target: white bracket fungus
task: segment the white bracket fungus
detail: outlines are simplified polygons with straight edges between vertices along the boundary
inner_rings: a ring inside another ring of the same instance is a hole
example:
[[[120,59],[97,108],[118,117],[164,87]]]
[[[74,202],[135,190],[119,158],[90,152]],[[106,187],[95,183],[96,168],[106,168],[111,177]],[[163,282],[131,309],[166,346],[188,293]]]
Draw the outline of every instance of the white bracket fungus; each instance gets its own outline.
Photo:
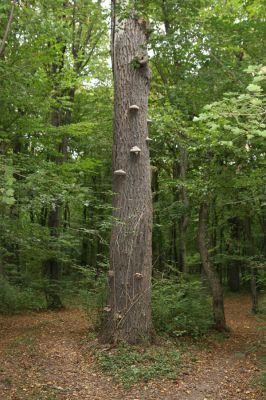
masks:
[[[129,108],[131,111],[138,111],[139,109],[140,108],[136,105],[130,105]]]
[[[115,170],[114,173],[114,175],[121,176],[126,176],[126,172],[124,170],[120,169],[119,170]]]
[[[108,272],[108,276],[111,278],[114,277],[114,271],[113,270],[109,270]]]
[[[135,146],[130,149],[130,153],[132,153],[136,155],[139,155],[141,151],[141,149],[137,146]]]

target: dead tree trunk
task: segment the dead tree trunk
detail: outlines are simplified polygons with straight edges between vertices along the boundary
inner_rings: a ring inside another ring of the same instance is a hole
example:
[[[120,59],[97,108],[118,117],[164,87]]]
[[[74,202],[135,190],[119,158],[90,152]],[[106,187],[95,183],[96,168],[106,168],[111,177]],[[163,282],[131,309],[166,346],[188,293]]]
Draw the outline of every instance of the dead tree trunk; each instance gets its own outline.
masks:
[[[148,131],[147,125],[148,98],[150,78],[150,72],[147,61],[145,22],[142,18],[132,16],[116,25],[115,4],[113,0],[113,41],[112,45],[114,84],[115,90],[113,158],[113,212],[114,222],[111,235],[109,282],[109,292],[102,332],[104,341],[110,342],[125,341],[129,343],[134,343],[150,339],[152,327],[151,316],[151,280],[152,258],[152,205]]]
[[[218,275],[211,262],[209,255],[207,240],[208,216],[208,205],[205,201],[200,204],[199,218],[198,241],[200,254],[203,268],[206,274],[210,287],[212,293],[213,303],[213,312],[215,328],[219,331],[227,330],[225,319],[224,308],[223,296],[222,289],[219,279]]]

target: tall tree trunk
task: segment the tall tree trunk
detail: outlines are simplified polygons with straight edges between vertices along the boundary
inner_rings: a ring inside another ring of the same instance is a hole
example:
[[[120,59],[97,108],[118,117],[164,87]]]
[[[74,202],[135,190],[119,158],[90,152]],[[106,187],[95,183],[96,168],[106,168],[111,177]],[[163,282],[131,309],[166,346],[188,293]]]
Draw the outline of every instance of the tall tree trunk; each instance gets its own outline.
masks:
[[[60,292],[59,285],[61,272],[60,269],[60,264],[58,259],[56,255],[52,255],[45,260],[43,265],[44,269],[44,273],[48,280],[48,286],[45,293],[47,302],[47,309],[57,309],[64,308],[60,296]],[[60,205],[56,203],[53,208],[49,211],[48,218],[48,228],[49,226],[51,244],[50,245],[50,251],[54,252],[55,250],[54,246],[59,236],[60,222]]]
[[[178,227],[177,225],[179,221],[178,222],[178,218],[177,214],[172,216],[171,235],[171,243],[170,252],[171,250],[170,257],[170,261],[175,270],[177,271],[178,267],[178,250],[177,245]],[[179,172],[180,166],[178,161],[174,159],[172,166],[172,179],[174,180],[179,178]],[[172,192],[173,198],[173,202],[178,204],[179,200],[179,194],[180,196],[179,190],[178,190],[174,187],[173,186]]]
[[[259,307],[258,303],[258,299],[257,280],[257,270],[255,267],[251,266],[251,277],[250,284],[251,290],[252,304],[252,308],[251,310],[253,314],[256,314],[258,311],[258,307]]]
[[[159,179],[158,172],[156,169],[152,175],[152,183],[153,203],[154,207],[153,220],[153,233],[152,237],[153,259],[153,265],[154,269],[156,269],[160,271],[164,271],[165,266],[166,262],[165,257],[165,253],[164,236],[162,230],[160,216],[160,210],[157,204],[159,205]]]
[[[189,273],[187,262],[187,253],[186,238],[186,234],[189,222],[189,218],[187,214],[188,213],[189,201],[186,187],[184,186],[186,178],[187,166],[188,163],[187,158],[187,152],[184,147],[180,146],[180,159],[179,174],[179,178],[182,182],[182,186],[180,190],[180,195],[182,203],[183,208],[182,215],[179,221],[179,263],[181,271],[185,273]]]
[[[64,308],[60,296],[60,280],[61,272],[60,263],[56,255],[57,254],[52,254],[43,262],[44,273],[48,280],[48,288],[47,286],[46,291],[47,309],[59,309]],[[55,244],[59,237],[60,233],[60,224],[61,206],[57,198],[48,213],[47,220],[47,224],[49,229],[50,235],[50,241],[49,250],[51,253],[55,253]],[[54,127],[58,127],[60,125],[62,118],[59,110],[56,109],[51,112],[51,123]],[[54,160],[58,164],[62,162],[62,158],[57,156]],[[61,146],[60,144],[58,151],[60,152]]]
[[[240,274],[241,268],[239,260],[236,256],[240,256],[240,245],[241,235],[240,237],[241,229],[241,222],[239,217],[231,217],[228,222],[230,227],[230,241],[228,247],[229,254],[233,259],[229,262],[228,269],[228,284],[231,291],[236,292],[240,290]]]
[[[217,272],[211,262],[209,255],[207,235],[208,223],[208,206],[207,202],[203,201],[200,206],[199,215],[198,241],[200,254],[203,268],[205,272],[211,289],[213,301],[213,312],[215,327],[218,331],[223,331],[227,329],[226,326],[224,310],[224,306],[222,289]]]
[[[133,16],[121,22],[116,27],[115,8],[113,8],[113,37],[112,50],[115,93],[114,121],[113,164],[113,211],[114,223],[111,235],[109,284],[109,292],[102,332],[104,340],[110,342],[125,341],[129,343],[134,343],[150,339],[152,327],[151,316],[151,280],[152,258],[152,204],[149,153],[147,137],[148,133],[147,125],[150,72],[147,61],[145,22],[142,18],[138,18]]]
[[[258,273],[256,265],[252,262],[250,262],[250,285],[252,304],[251,310],[255,315],[258,311],[259,307],[258,297],[257,278]],[[248,216],[245,220],[245,252],[248,257],[252,257],[254,254],[254,245],[252,231],[252,220],[250,216]]]

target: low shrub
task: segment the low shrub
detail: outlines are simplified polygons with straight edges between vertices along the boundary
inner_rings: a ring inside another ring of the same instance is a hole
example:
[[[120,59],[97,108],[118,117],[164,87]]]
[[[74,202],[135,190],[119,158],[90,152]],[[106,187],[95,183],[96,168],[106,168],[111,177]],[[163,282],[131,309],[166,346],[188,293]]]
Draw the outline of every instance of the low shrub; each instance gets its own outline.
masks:
[[[141,381],[149,381],[155,379],[161,379],[165,378],[170,379],[176,379],[182,369],[182,357],[180,352],[173,348],[168,349],[166,348],[150,347],[146,349],[123,345],[121,345],[109,352],[103,351],[98,351],[96,354],[96,358],[100,369],[113,377],[115,381],[120,382],[126,387],[129,387],[134,384]]]
[[[13,285],[9,282],[2,276],[0,279],[0,313],[18,313],[27,310],[32,310],[38,311],[42,309],[46,308],[46,303],[45,298],[43,293],[37,289],[32,287],[27,287],[23,288],[17,285]]]
[[[213,323],[212,315],[211,300],[209,295],[206,289],[200,281],[185,280],[182,276],[178,282],[168,279],[162,279],[154,281],[153,285],[152,302],[152,308],[154,325],[157,332],[166,333],[172,336],[190,335],[194,337],[200,336],[206,333]]]

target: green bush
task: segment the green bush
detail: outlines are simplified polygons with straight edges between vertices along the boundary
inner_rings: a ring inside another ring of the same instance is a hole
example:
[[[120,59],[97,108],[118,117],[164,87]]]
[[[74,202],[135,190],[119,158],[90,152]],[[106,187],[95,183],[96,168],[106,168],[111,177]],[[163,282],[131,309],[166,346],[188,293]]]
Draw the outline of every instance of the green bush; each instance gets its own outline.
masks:
[[[164,333],[174,336],[189,335],[195,337],[205,334],[213,323],[212,317],[211,300],[209,294],[200,281],[185,280],[182,276],[178,282],[168,279],[156,280],[153,285],[152,303],[153,319],[155,328],[157,332]]]
[[[33,310],[37,311],[46,307],[46,304],[44,296],[40,291],[34,288],[30,287],[22,288],[19,286],[13,285],[6,280],[5,278],[1,277],[0,280],[0,313],[17,313],[26,310]]]
[[[69,292],[68,300],[66,299],[67,304],[73,304],[81,306],[84,310],[88,312],[90,316],[90,320],[97,326],[100,322],[103,308],[106,302],[107,290],[107,281],[106,274],[102,273],[98,274],[95,270],[83,267],[77,267],[80,274],[80,281],[75,283],[76,289],[74,296],[73,295],[73,287]],[[72,297],[72,301],[70,301],[70,294]]]

